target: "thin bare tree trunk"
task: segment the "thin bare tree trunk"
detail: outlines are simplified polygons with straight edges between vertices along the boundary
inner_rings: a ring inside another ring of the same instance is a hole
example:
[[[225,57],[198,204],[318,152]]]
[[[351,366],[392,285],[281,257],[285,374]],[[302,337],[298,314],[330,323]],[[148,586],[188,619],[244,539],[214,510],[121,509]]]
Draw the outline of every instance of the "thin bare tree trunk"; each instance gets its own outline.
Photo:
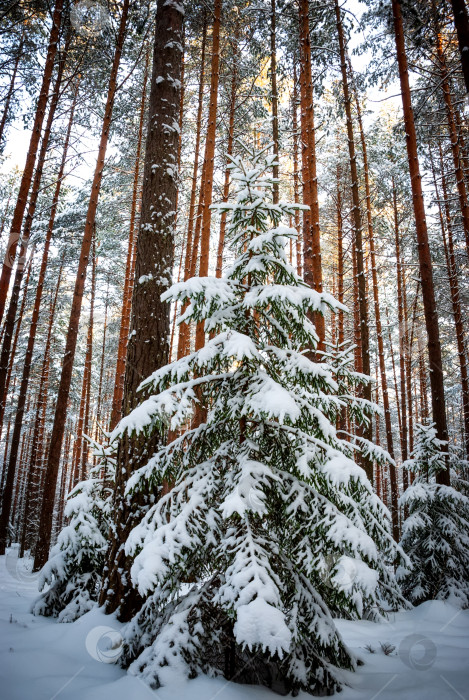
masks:
[[[208,276],[209,262],[211,214],[215,151],[216,126],[218,99],[220,44],[220,28],[221,22],[222,0],[214,0],[214,20],[212,38],[211,77],[208,120],[204,160],[206,168],[204,186],[199,270],[199,276],[204,277]],[[205,343],[205,325],[203,321],[199,321],[196,325],[195,349],[197,350],[203,347]]]
[[[36,412],[33,431],[31,456],[29,462],[25,509],[25,517],[22,534],[20,556],[24,555],[25,546],[31,544],[32,528],[35,517],[39,511],[38,502],[40,498],[38,465],[42,457],[42,450],[44,431],[44,425],[47,406],[47,393],[49,374],[51,344],[56,305],[62,278],[63,264],[62,258],[54,294],[49,311],[49,321],[44,350],[44,357],[41,370]]]
[[[190,278],[191,274],[192,259],[197,250],[196,243],[193,239],[195,222],[195,209],[197,186],[197,179],[199,163],[203,105],[203,98],[205,79],[205,55],[206,49],[207,27],[206,16],[204,15],[201,49],[201,60],[199,80],[197,117],[192,182],[189,208],[188,225],[186,240],[185,260],[184,269],[184,281]],[[177,358],[179,359],[188,354],[189,348],[189,325],[184,322],[179,325],[178,348]],[[182,305],[181,314],[187,309],[187,303]],[[202,177],[201,193],[203,189],[203,179]]]
[[[467,253],[469,257],[469,209],[466,186],[464,175],[462,158],[452,102],[448,71],[443,51],[441,33],[437,32],[436,38],[437,54],[440,66],[441,82],[447,117],[447,124],[453,159],[456,182],[461,213]]]
[[[49,448],[45,479],[45,488],[40,520],[38,544],[35,555],[34,567],[37,571],[46,563],[49,551],[56,485],[65,425],[67,407],[77,340],[86,273],[102,177],[117,84],[117,75],[125,37],[128,13],[130,0],[124,0],[109,84],[96,166],[93,179],[77,273],[65,346],[65,350],[56,404],[56,408]]]
[[[2,144],[3,135],[9,111],[11,99],[13,94],[20,59],[22,55],[24,42],[24,30],[23,30],[17,51],[13,70],[8,91],[4,101],[4,104],[2,118],[0,122],[0,149]]]
[[[367,304],[366,281],[364,265],[364,249],[362,234],[362,223],[357,165],[351,107],[351,98],[349,92],[349,81],[347,71],[347,62],[346,47],[339,3],[335,0],[335,10],[341,65],[342,83],[346,120],[351,180],[353,209],[354,245],[356,260],[359,321],[362,365],[362,372],[369,376],[371,371],[370,362],[368,316]],[[372,424],[370,419],[367,425],[363,426],[360,431],[365,439],[372,440]],[[373,467],[369,460],[363,460],[363,465],[369,479],[373,482]],[[371,402],[371,384],[367,383],[361,388],[364,399]]]
[[[383,335],[379,297],[379,290],[373,225],[367,148],[362,119],[358,92],[354,83],[354,88],[358,122],[362,147],[366,203],[368,238],[371,260],[372,281],[378,352],[379,373],[381,378],[387,450],[393,461],[395,460],[392,430],[391,415],[385,361]],[[392,528],[394,540],[399,541],[399,532],[398,487],[396,469],[394,464],[389,464],[390,480]],[[381,491],[381,485],[377,483],[377,492]],[[380,466],[377,464],[377,474],[380,475]],[[379,423],[376,431],[379,436]],[[378,385],[376,391],[378,396]]]
[[[278,110],[277,73],[276,38],[276,0],[271,0],[271,14],[270,37],[270,66],[272,117],[272,126],[273,152],[276,157],[276,164],[273,165],[273,177],[276,181],[279,177],[279,167],[278,163],[279,153],[279,133]],[[278,204],[279,198],[279,183],[274,181],[273,190],[273,202]]]
[[[444,203],[446,219],[447,241],[435,173],[433,169],[435,192],[439,207],[441,228],[448,274],[455,327],[460,369],[461,384],[464,424],[464,440],[466,455],[469,459],[469,378],[463,321],[463,317],[454,244],[451,215],[449,210],[446,180],[444,173],[443,160],[440,145],[440,163]]]
[[[21,229],[28,196],[33,176],[33,172],[47,103],[55,58],[58,46],[62,15],[63,0],[56,0],[48,46],[47,54],[44,66],[43,76],[27,155],[10,229],[10,233],[0,279],[0,322],[3,317],[12,269],[16,256],[16,252],[21,233]]]
[[[51,208],[38,281],[23,369],[14,426],[11,451],[9,460],[7,482],[12,480],[15,472],[19,441],[23,424],[24,410],[27,395],[37,328],[41,306],[42,296],[52,236],[59,197],[62,184],[77,96],[78,90],[77,86],[71,109],[56,185]],[[7,514],[9,510],[9,497],[6,488],[2,498],[2,514],[5,513],[5,522],[7,522]],[[0,540],[1,542],[4,525],[3,515],[0,519]],[[12,347],[11,361],[14,357],[14,351]],[[10,309],[7,318],[7,323],[10,313]]]
[[[409,80],[401,7],[399,0],[391,0],[393,13],[396,47],[399,70],[409,168],[411,181],[418,248],[420,275],[428,345],[433,420],[436,426],[437,435],[440,440],[448,441],[440,336],[433,278],[433,268],[430,251],[417,147],[417,143]],[[438,483],[449,485],[450,481],[449,463],[437,475]]]
[[[231,80],[231,88],[229,112],[227,155],[229,158],[233,153],[234,131],[235,118],[236,94],[238,75],[237,60],[238,62],[237,43],[238,36],[236,31],[235,36],[235,40],[232,44],[232,58],[233,64]],[[218,249],[217,254],[216,277],[220,279],[222,275],[223,259],[227,214],[224,210],[221,216]],[[229,194],[230,174],[230,170],[226,167],[223,191],[223,202],[227,202]],[[276,0],[272,0],[274,4]]]
[[[453,10],[454,24],[456,29],[461,59],[461,63],[466,90],[469,94],[469,53],[468,49],[469,45],[469,16],[465,0],[451,0],[451,5]]]
[[[305,223],[303,237],[304,278],[306,283],[318,292],[322,292],[322,267],[320,238],[319,205],[316,154],[316,141],[314,117],[314,101],[311,65],[311,45],[309,23],[309,0],[299,0],[300,57],[300,79],[302,134],[304,155],[303,167],[304,192],[306,196],[305,202],[310,208],[309,216],[305,217]],[[324,350],[325,330],[325,323],[323,315],[317,312],[313,317],[317,334],[319,339],[318,351]]]
[[[68,44],[60,60],[46,124],[44,131],[29,203],[23,231],[21,252],[17,263],[13,287],[4,326],[3,342],[0,357],[0,401],[4,402],[6,398],[6,382],[13,332],[18,306],[20,289],[24,272],[24,263],[41,185],[43,170],[49,144],[52,126],[59,100],[59,96]],[[2,520],[0,517],[0,552],[3,528]]]
[[[130,323],[131,303],[134,275],[135,226],[139,185],[141,153],[148,75],[150,53],[147,51],[144,73],[140,109],[139,125],[134,173],[128,247],[124,283],[121,322],[119,336],[118,348],[110,424],[109,429],[113,430],[121,416],[124,387],[125,363]]]

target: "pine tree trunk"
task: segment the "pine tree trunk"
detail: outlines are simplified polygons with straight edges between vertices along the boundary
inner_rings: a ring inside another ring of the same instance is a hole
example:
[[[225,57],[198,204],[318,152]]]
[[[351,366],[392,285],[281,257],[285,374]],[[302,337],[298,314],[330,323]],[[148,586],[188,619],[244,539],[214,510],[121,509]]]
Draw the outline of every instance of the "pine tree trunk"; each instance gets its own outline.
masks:
[[[392,430],[391,415],[384,350],[383,332],[379,299],[379,290],[373,227],[367,146],[362,121],[361,110],[358,93],[354,84],[355,98],[363,157],[364,176],[367,218],[368,241],[370,250],[373,294],[377,341],[378,349],[379,372],[381,379],[381,388],[383,400],[387,450],[393,460],[395,459]],[[395,464],[390,464],[391,514],[394,540],[399,541],[398,483]],[[381,491],[381,485],[377,483],[377,492]],[[378,465],[376,473],[380,474],[380,466]]]
[[[447,189],[443,166],[443,160],[440,145],[440,162],[444,203],[446,218],[447,240],[444,225],[435,173],[433,173],[435,192],[439,207],[441,228],[448,274],[455,327],[460,369],[461,384],[464,424],[464,441],[466,453],[466,458],[469,458],[469,377],[463,321],[463,316],[458,278],[458,273],[454,245],[451,215],[449,210]]]
[[[70,113],[56,185],[51,208],[36,292],[26,351],[15,419],[12,442],[12,449],[10,455],[8,467],[8,474],[15,473],[19,441],[23,423],[24,411],[28,390],[33,354],[42,298],[45,277],[48,261],[50,247],[57,209],[64,173],[78,90],[77,86]],[[7,519],[7,513],[9,509],[7,489],[4,490],[2,501],[2,515],[5,511],[5,522]],[[0,542],[1,544],[4,525],[3,516],[0,520]],[[14,350],[12,350],[11,359],[14,359]]]
[[[147,51],[143,81],[140,109],[139,125],[134,173],[127,256],[124,283],[121,322],[120,328],[112,405],[109,429],[113,430],[120,419],[121,415],[124,389],[125,361],[126,356],[130,323],[132,291],[135,271],[134,267],[135,261],[134,251],[135,247],[135,229],[140,173],[141,148],[142,144],[146,97],[150,54]]]
[[[17,200],[11,224],[9,239],[6,250],[0,280],[0,322],[3,317],[12,269],[16,256],[17,247],[20,237],[22,224],[28,196],[32,180],[34,167],[48,98],[54,63],[58,45],[62,16],[63,0],[56,0],[48,46],[47,54],[44,66],[43,75],[28,151],[19,189]]]
[[[237,42],[239,35],[236,29],[235,34],[235,40],[232,44],[232,65],[231,88],[229,112],[228,140],[227,147],[227,157],[233,154],[236,96],[238,76],[238,70],[237,65],[238,61]],[[216,277],[222,278],[223,256],[225,237],[227,213],[223,211],[221,216],[218,249],[217,254]],[[230,170],[226,167],[223,191],[223,202],[227,202],[229,194],[230,174]],[[276,0],[271,0],[274,4]],[[277,129],[277,139],[278,137],[278,127]],[[277,189],[277,197],[278,195],[278,187]]]
[[[96,268],[97,264],[96,251],[96,234],[94,235],[92,247],[92,277],[90,303],[90,312],[88,328],[86,353],[85,362],[86,388],[85,406],[82,437],[81,444],[81,458],[80,481],[86,480],[86,475],[89,451],[87,442],[84,436],[89,436],[90,432],[90,414],[91,392],[91,381],[93,358],[93,343],[94,321],[94,306],[96,283]]]
[[[392,0],[395,37],[400,80],[409,167],[411,181],[419,258],[420,275],[428,345],[433,420],[436,426],[438,440],[448,441],[448,436],[445,405],[442,360],[439,327],[433,279],[433,269],[430,251],[421,179],[417,148],[417,142],[411,98],[402,16],[399,0]],[[448,463],[446,469],[439,472],[436,479],[439,483],[449,485],[450,479]]]
[[[354,239],[354,246],[356,257],[359,319],[362,366],[363,373],[369,376],[371,371],[370,362],[368,316],[365,273],[364,266],[364,255],[362,233],[362,223],[357,165],[351,108],[351,98],[349,92],[349,81],[347,71],[347,61],[345,39],[338,0],[335,0],[335,11],[341,64],[342,84],[346,117],[347,132],[351,179],[353,211]],[[372,425],[370,420],[369,424],[361,429],[364,439],[372,440]],[[369,479],[373,482],[373,467],[369,460],[364,460],[363,465]],[[362,387],[363,398],[371,402],[371,385],[368,383]]]
[[[20,290],[24,272],[24,263],[41,185],[42,176],[50,139],[51,130],[59,100],[59,96],[63,73],[65,58],[68,48],[68,44],[60,60],[46,124],[43,136],[33,184],[21,242],[21,252],[17,263],[13,287],[4,326],[3,342],[0,357],[0,399],[6,400],[6,381],[14,326],[18,307]],[[2,529],[2,522],[0,518],[0,550],[1,552]]]
[[[184,282],[191,277],[191,269],[192,257],[194,253],[195,241],[193,242],[195,219],[195,209],[200,149],[200,142],[202,123],[203,101],[205,70],[205,60],[207,29],[207,24],[205,14],[204,15],[201,50],[201,60],[199,80],[197,118],[193,169],[191,191],[190,198],[184,269]],[[177,358],[179,359],[188,354],[189,336],[189,325],[184,322],[179,325],[178,348]],[[187,307],[187,303],[182,305],[181,314],[185,311]]]
[[[177,194],[177,174],[174,170],[177,162],[178,135],[176,130],[168,130],[166,124],[177,123],[178,117],[182,55],[181,48],[183,15],[178,4],[158,0],[149,109],[149,125],[147,136],[143,182],[141,222],[138,238],[136,266],[132,303],[131,331],[127,354],[123,407],[125,415],[146,398],[143,392],[137,393],[138,385],[155,370],[169,362],[170,305],[161,301],[161,294],[171,283],[174,252],[175,206]],[[124,494],[127,478],[154,453],[165,437],[156,432],[151,439],[132,438],[126,435],[120,441],[118,450],[114,502],[116,519],[111,538],[100,596],[100,605],[105,604],[107,613],[117,611],[120,619],[129,619],[142,603],[140,597],[130,581],[130,561],[124,551],[124,545],[141,504],[129,501]]]
[[[276,38],[276,0],[271,0],[271,15],[270,38],[270,62],[271,94],[272,116],[272,128],[273,152],[276,157],[277,164],[273,164],[273,178],[278,180],[279,174],[279,167],[278,163],[279,151],[279,133],[278,110],[277,75]],[[275,182],[273,186],[273,202],[278,204],[279,198],[279,183]]]
[[[20,556],[24,556],[25,545],[31,545],[32,527],[34,517],[39,512],[37,507],[40,496],[38,485],[39,479],[38,467],[42,454],[45,415],[47,406],[47,393],[52,335],[55,312],[62,277],[63,265],[63,259],[58,276],[54,295],[49,312],[49,321],[44,350],[44,357],[41,370],[38,393],[36,413],[33,430],[32,445],[32,452],[29,462],[27,486],[26,490],[25,517],[21,541],[21,549]]]
[[[309,24],[309,0],[299,0],[300,57],[300,83],[303,150],[303,174],[305,202],[310,208],[309,214],[305,219],[303,235],[303,252],[304,278],[305,282],[318,292],[322,292],[322,270],[320,236],[318,186],[317,178],[316,149],[314,115],[314,99],[311,66],[311,46]],[[319,341],[318,346],[319,351],[324,350],[325,330],[325,324],[324,317],[317,312],[313,317]]]
[[[65,350],[56,404],[56,408],[50,442],[45,479],[45,488],[40,521],[38,544],[35,556],[34,567],[37,571],[46,563],[49,551],[55,492],[65,425],[67,407],[77,340],[86,273],[97,207],[103,172],[117,82],[117,76],[125,35],[130,0],[124,0],[109,84],[96,166],[93,179],[77,273],[65,346]]]
[[[440,65],[441,83],[446,109],[447,117],[447,124],[451,145],[459,202],[462,218],[467,253],[469,258],[469,206],[468,201],[458,134],[455,119],[451,95],[448,73],[442,46],[441,34],[437,33],[436,41],[437,47],[437,53]]]
[[[15,62],[7,94],[4,100],[3,112],[1,121],[0,122],[0,153],[1,151],[1,147],[4,131],[8,116],[11,100],[14,90],[19,63],[23,52],[24,36],[24,30],[23,30],[16,54]]]
[[[469,17],[465,0],[451,0],[451,5],[453,10],[454,22],[457,34],[461,60],[462,71],[463,73],[466,90],[469,94],[469,53],[468,49],[469,45]]]
[[[206,166],[204,186],[201,236],[200,253],[199,276],[204,277],[208,276],[209,262],[211,215],[212,198],[215,152],[216,124],[217,117],[220,49],[220,31],[222,4],[222,0],[214,0],[214,19],[212,39],[211,82],[207,132],[205,148],[204,162]],[[203,347],[205,343],[205,323],[201,321],[196,324],[195,350]]]
[[[299,192],[299,175],[298,152],[298,145],[299,139],[297,110],[298,106],[298,83],[296,71],[296,64],[294,64],[293,89],[292,112],[293,140],[293,170],[294,192],[294,203],[300,203]],[[297,274],[301,277],[303,273],[302,268],[302,257],[300,227],[300,216],[299,211],[295,211],[295,225],[298,235],[296,241],[296,260]]]
[[[100,368],[97,400],[96,409],[96,420],[95,439],[98,440],[100,428],[103,424],[101,417],[101,411],[103,400],[103,395],[102,397],[103,389],[104,371],[106,352],[106,344],[107,334],[108,318],[109,296],[109,283],[108,283],[106,292],[105,305],[105,311],[103,329],[103,337],[100,364]]]
[[[3,400],[0,403],[0,434],[1,436],[3,425],[3,421],[11,378],[13,370],[20,330],[22,325],[27,297],[28,288],[33,257],[31,254],[23,291],[23,295],[19,313],[14,334],[13,342],[11,350],[8,368],[5,384]]]

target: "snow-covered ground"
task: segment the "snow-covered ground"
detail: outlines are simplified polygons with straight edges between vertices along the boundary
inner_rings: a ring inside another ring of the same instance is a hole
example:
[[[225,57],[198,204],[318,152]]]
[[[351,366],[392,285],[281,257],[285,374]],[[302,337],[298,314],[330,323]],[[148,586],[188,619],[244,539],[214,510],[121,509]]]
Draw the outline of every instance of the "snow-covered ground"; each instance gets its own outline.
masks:
[[[35,576],[29,574],[22,561],[17,560],[15,550],[10,550],[5,557],[0,557],[0,698],[6,700],[174,700],[273,700],[278,696],[263,688],[244,686],[203,677],[153,691],[138,679],[127,674],[114,663],[119,654],[119,623],[97,610],[92,611],[73,624],[58,624],[54,620],[32,616],[28,609],[37,592]],[[462,611],[442,602],[429,602],[410,611],[397,614],[386,623],[338,621],[338,626],[346,642],[364,662],[357,673],[345,673],[349,686],[339,696],[342,700],[430,700],[469,700],[469,611]],[[299,697],[304,700],[312,696],[304,694]]]

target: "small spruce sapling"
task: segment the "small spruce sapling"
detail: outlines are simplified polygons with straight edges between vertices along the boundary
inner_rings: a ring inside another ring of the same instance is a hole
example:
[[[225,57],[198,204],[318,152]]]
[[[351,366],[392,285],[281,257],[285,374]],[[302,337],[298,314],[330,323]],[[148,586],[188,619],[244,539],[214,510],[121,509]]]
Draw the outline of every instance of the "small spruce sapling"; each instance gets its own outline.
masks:
[[[40,592],[49,583],[49,587],[34,603],[32,609],[33,614],[57,617],[60,622],[72,622],[86,613],[96,604],[107,548],[107,542],[112,513],[112,497],[115,471],[115,450],[112,444],[104,446],[85,436],[93,449],[94,456],[98,458],[98,464],[91,469],[90,478],[78,483],[68,495],[65,510],[68,523],[59,534],[57,542],[51,550],[50,558],[41,571],[38,583]]]
[[[339,404],[334,369],[325,362],[312,362],[306,351],[317,346],[317,336],[308,314],[342,307],[328,294],[311,290],[287,262],[285,247],[298,233],[280,222],[293,214],[298,205],[271,202],[272,179],[267,173],[275,160],[264,153],[248,152],[249,166],[238,157],[232,159],[232,176],[238,187],[236,202],[219,206],[230,213],[229,236],[236,260],[223,278],[195,278],[175,285],[164,295],[167,300],[190,301],[182,320],[203,321],[211,337],[203,348],[155,372],[141,386],[152,387],[155,393],[121,421],[112,437],[128,433],[150,436],[154,429],[169,428],[175,437],[129,480],[127,493],[161,487],[164,482],[174,485],[150,509],[126,542],[126,553],[135,557],[130,576],[146,603],[126,628],[123,661],[153,687],[166,684],[174,675],[192,677],[201,672],[293,692],[329,693],[341,687],[340,668],[354,669],[356,661],[341,640],[328,607],[354,618],[373,606],[378,613],[387,597],[398,601],[399,596],[385,565],[398,554],[391,537],[387,511],[374,494],[364,472],[353,460],[353,446],[338,437],[334,421]],[[203,406],[204,422],[187,429],[199,401]]]
[[[447,443],[437,439],[435,425],[416,425],[416,446],[411,459],[402,465],[415,475],[414,481],[400,498],[400,505],[408,510],[408,516],[403,525],[401,545],[409,557],[413,567],[400,567],[397,572],[403,593],[414,605],[431,599],[445,600],[462,607],[469,607],[469,500],[465,494],[452,487],[436,483],[436,474],[445,467]]]

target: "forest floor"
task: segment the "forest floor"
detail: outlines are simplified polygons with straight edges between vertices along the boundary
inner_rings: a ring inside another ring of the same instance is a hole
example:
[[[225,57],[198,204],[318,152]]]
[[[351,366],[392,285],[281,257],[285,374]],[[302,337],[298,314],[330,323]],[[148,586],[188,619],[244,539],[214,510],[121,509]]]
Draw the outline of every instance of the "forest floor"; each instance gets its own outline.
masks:
[[[33,616],[28,610],[37,593],[36,576],[29,573],[23,560],[17,560],[16,550],[11,549],[0,560],[0,697],[5,700],[152,700],[274,700],[279,696],[266,689],[229,683],[223,680],[203,677],[179,683],[154,691],[137,678],[129,675],[114,662],[119,654],[120,624],[114,619],[95,609],[73,624],[58,624],[55,620]],[[469,611],[460,611],[446,603],[430,602],[408,611],[395,614],[385,623],[338,621],[338,626],[347,644],[365,662],[356,672],[343,674],[348,686],[338,697],[342,700],[436,700],[469,700]],[[301,694],[300,699],[305,700],[311,695]]]

